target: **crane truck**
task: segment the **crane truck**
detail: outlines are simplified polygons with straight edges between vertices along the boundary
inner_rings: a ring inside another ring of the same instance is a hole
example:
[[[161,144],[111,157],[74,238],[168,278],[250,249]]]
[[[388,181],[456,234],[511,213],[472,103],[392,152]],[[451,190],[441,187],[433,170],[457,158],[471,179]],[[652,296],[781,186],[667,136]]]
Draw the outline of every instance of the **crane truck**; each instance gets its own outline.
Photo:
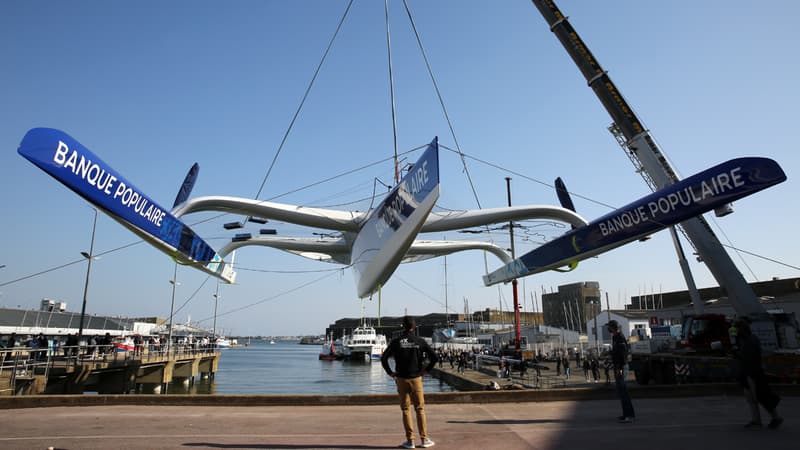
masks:
[[[652,190],[663,189],[682,180],[648,130],[634,112],[616,86],[553,0],[531,0],[585,78],[588,84],[612,118],[610,130]],[[796,318],[769,314],[732,260],[703,216],[698,215],[681,222],[679,226],[728,298],[738,317],[745,317],[750,320],[752,329],[761,342],[765,357],[766,371],[785,379],[800,380],[800,355],[798,351],[798,328]],[[697,295],[692,295],[696,315],[686,318],[680,340],[685,344],[673,350],[633,355],[631,366],[641,384],[653,380],[666,383],[684,379],[723,379],[733,377],[737,369],[736,361],[723,353],[731,345],[727,335],[729,318],[703,314],[702,303]],[[706,348],[697,345],[697,330],[710,327],[717,330]],[[692,293],[694,287],[689,270],[678,244],[677,245],[682,270]],[[725,204],[715,209],[715,214],[720,217],[734,212],[730,204]],[[676,233],[672,230],[673,240],[677,242]],[[710,342],[716,343],[712,351]]]

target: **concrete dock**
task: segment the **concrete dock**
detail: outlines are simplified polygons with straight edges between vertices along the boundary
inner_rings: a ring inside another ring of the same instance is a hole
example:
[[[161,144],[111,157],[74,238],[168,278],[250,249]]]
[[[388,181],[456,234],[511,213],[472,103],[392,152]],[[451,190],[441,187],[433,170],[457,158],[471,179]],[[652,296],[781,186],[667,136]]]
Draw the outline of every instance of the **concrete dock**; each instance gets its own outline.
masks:
[[[0,398],[0,409],[4,409],[0,427],[0,448],[19,449],[222,449],[396,449],[404,438],[396,394],[355,395],[43,395]],[[635,448],[680,450],[718,448],[726,450],[764,448],[795,449],[800,441],[800,385],[783,385],[774,387],[783,397],[778,409],[786,421],[778,430],[743,428],[750,416],[740,388],[734,384],[650,386],[630,386],[638,420],[628,425],[615,422],[621,409],[613,387],[586,382],[582,376],[572,377],[564,388],[433,393],[426,394],[429,435],[439,449],[574,449]],[[451,373],[446,364],[439,376],[458,376],[482,386],[497,376],[468,369],[464,374]],[[509,386],[508,380],[499,379],[498,384]]]
[[[395,449],[404,440],[399,407],[379,399],[376,405],[345,405],[337,400],[326,406],[314,401],[312,406],[224,406],[202,405],[158,406],[158,402],[171,396],[150,396],[139,404],[70,407],[58,406],[5,410],[0,425],[0,448],[17,449],[221,449]],[[785,396],[778,408],[787,420],[779,430],[748,430],[742,426],[749,418],[742,396],[721,395],[675,398],[633,398],[638,420],[631,424],[615,423],[621,407],[616,399],[478,403],[446,403],[440,395],[430,397],[426,408],[430,438],[434,440],[438,449],[601,449],[634,448],[683,450],[715,448],[726,449],[796,449],[800,438],[800,398]],[[145,396],[133,395],[130,400]]]

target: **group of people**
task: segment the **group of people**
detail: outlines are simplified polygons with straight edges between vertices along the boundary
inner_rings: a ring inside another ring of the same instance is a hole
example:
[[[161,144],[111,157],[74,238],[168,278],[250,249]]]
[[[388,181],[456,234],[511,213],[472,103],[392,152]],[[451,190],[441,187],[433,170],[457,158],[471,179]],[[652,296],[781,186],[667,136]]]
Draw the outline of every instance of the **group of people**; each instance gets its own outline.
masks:
[[[740,318],[734,322],[736,341],[733,348],[734,356],[739,360],[740,366],[738,381],[743,390],[744,396],[750,409],[751,419],[744,427],[749,428],[762,428],[763,425],[760,412],[760,407],[764,408],[770,416],[770,421],[766,426],[771,429],[776,429],[782,424],[784,419],[777,413],[777,406],[781,398],[771,390],[762,363],[760,339],[751,331],[750,322],[745,318]],[[612,320],[606,325],[612,336],[611,360],[613,365],[616,388],[622,407],[622,415],[618,417],[620,423],[629,423],[635,420],[635,411],[626,385],[628,352],[628,345],[617,321]]]
[[[604,372],[606,385],[610,384],[610,376],[612,365],[611,359],[607,358],[601,359],[594,351],[587,356],[582,357],[580,351],[574,352],[576,367],[583,370],[585,381],[597,383],[600,382],[600,369],[602,368]],[[571,369],[567,351],[556,351],[554,357],[556,364],[556,375],[561,376],[563,374],[567,380],[571,378]]]
[[[458,351],[451,349],[438,349],[436,352],[437,359],[440,369],[445,361],[449,362],[450,368],[453,369],[457,368],[459,373],[463,373],[468,365],[474,364],[475,358],[475,351],[471,352],[465,351]]]
[[[30,353],[31,357],[35,360],[40,360],[45,358],[51,342],[41,332],[36,336],[29,335],[24,339],[20,340],[15,333],[12,332],[6,340],[4,344],[0,344],[0,347],[7,349],[12,349],[18,346],[25,347],[32,349]],[[8,352],[3,352],[3,359],[7,358],[10,353]]]
[[[422,378],[432,370],[437,361],[441,363],[443,355],[434,351],[425,340],[415,335],[416,326],[413,318],[406,316],[403,320],[403,334],[390,342],[381,359],[382,366],[386,373],[395,380],[399,397],[406,440],[401,444],[401,448],[415,448],[414,425],[411,410],[412,404],[416,414],[417,431],[420,438],[420,447],[427,448],[434,445],[428,434]],[[738,379],[751,412],[751,420],[744,426],[748,428],[759,428],[763,426],[760,411],[761,405],[771,417],[767,428],[776,429],[783,423],[783,418],[777,413],[777,405],[781,398],[770,389],[762,366],[760,342],[752,332],[746,318],[735,321],[736,335],[735,356],[740,360],[741,368]],[[633,423],[636,418],[634,406],[627,388],[628,343],[617,321],[611,319],[606,326],[612,337],[612,342],[606,372],[607,380],[609,370],[613,371],[615,385],[623,413],[617,418],[620,423]],[[599,378],[599,360],[595,356],[583,360],[583,367],[587,382],[590,370],[596,383]],[[557,360],[568,373],[569,364],[565,357]],[[576,364],[580,363],[580,357],[576,355]],[[390,364],[390,359],[394,359],[394,368]]]
[[[137,334],[124,337],[115,337],[107,332],[104,336],[98,335],[84,335],[82,339],[75,333],[70,333],[65,336],[58,336],[49,338],[40,333],[36,336],[30,335],[21,337],[13,332],[4,339],[0,337],[0,350],[8,350],[19,347],[31,350],[31,356],[35,359],[43,358],[48,349],[52,349],[54,354],[62,354],[66,357],[79,356],[83,354],[94,356],[112,353],[117,345],[121,345],[127,350],[133,351],[135,355],[141,355],[146,351],[151,352],[159,352],[165,349],[167,338],[163,336],[144,336]],[[190,336],[178,341],[177,348],[188,350],[211,349],[217,347],[216,340],[211,340],[207,336],[195,337]],[[1,356],[6,360],[9,352],[5,351]]]

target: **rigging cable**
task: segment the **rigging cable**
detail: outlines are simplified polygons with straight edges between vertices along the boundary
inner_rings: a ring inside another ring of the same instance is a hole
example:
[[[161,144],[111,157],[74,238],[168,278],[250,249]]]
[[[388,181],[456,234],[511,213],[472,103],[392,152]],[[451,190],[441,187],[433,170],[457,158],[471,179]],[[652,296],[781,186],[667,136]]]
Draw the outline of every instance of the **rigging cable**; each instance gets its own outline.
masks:
[[[265,184],[273,169],[285,143],[302,108],[319,73],[322,66],[325,61],[334,41],[346,18],[354,0],[350,0],[340,21],[321,59],[296,111],[286,131],[274,156],[267,171],[255,196],[255,200],[260,196]]]
[[[555,186],[551,184],[523,174],[512,169],[508,169],[473,156],[467,155],[457,149],[453,149],[444,145],[440,144],[440,147],[452,152],[458,154],[463,158],[468,158],[489,166],[509,173],[550,188],[555,188]],[[610,209],[617,209],[617,207],[579,194],[574,192],[570,191],[571,196],[580,198],[589,202],[606,207]]]
[[[407,0],[403,0],[404,7],[406,11],[414,33],[418,45],[439,101],[441,107],[460,158],[469,184],[478,208],[483,209],[468,168],[466,162],[465,158],[462,152],[451,121],[445,105],[437,82],[431,67],[426,53],[409,7],[408,6]],[[488,262],[485,250],[483,254],[486,273],[488,273]],[[493,243],[493,235],[488,231],[489,241]]]
[[[297,291],[324,280],[335,274],[336,273],[329,273],[327,274],[315,279],[278,293],[270,297],[236,308],[217,314],[217,318],[247,309],[268,302]],[[212,319],[210,318],[198,320],[198,323]]]
[[[712,215],[711,219],[716,226],[719,231],[724,237],[728,244],[726,247],[732,248],[737,254],[742,262],[749,271],[753,277],[756,281],[760,281],[754,272],[737,248],[733,246],[733,243],[717,221],[716,221]]]
[[[768,261],[793,269],[800,270],[800,267],[796,266],[777,260],[758,254],[744,250],[740,248],[735,247],[732,245],[721,244],[725,247],[733,249],[734,251],[744,253]]]
[[[203,282],[198,286],[195,290],[178,308],[178,309],[173,312],[170,318],[170,322],[174,321],[174,317],[185,307],[186,307],[191,300],[195,298],[204,285],[208,282],[212,275],[207,275]]]
[[[457,311],[438,300],[433,296],[425,292],[420,289],[414,284],[407,281],[402,278],[395,273],[392,275],[393,279],[396,279],[410,288],[415,291],[427,298],[431,301],[441,306],[446,307],[447,312],[457,313]]]
[[[66,263],[47,269],[11,280],[6,282],[0,283],[0,287],[13,284],[31,278],[48,273],[76,264],[86,261],[85,257],[81,259]],[[140,240],[106,251],[97,253],[92,256],[97,259],[101,256],[139,244],[143,243],[145,240]]]
[[[462,164],[478,208],[482,210],[482,207],[466,163],[464,156],[461,152],[460,146],[456,137],[453,126],[446,108],[439,88],[423,46],[413,18],[406,0],[402,0],[404,5],[422,55],[429,75],[431,79],[444,115],[446,119],[450,132],[455,144],[458,153],[461,157]]]

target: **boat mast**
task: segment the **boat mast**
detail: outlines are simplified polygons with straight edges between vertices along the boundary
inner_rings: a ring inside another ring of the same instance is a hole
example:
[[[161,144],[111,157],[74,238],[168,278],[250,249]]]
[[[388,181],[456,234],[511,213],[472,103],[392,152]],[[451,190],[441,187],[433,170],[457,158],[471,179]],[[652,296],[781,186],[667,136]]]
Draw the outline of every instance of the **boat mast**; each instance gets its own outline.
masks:
[[[385,0],[385,13],[386,35],[388,58],[388,70],[390,93],[391,113],[392,121],[394,157],[395,173],[395,186],[400,182],[400,173],[398,155],[397,135],[396,116],[393,81],[392,62],[391,44],[389,20],[389,9],[388,0]]]

